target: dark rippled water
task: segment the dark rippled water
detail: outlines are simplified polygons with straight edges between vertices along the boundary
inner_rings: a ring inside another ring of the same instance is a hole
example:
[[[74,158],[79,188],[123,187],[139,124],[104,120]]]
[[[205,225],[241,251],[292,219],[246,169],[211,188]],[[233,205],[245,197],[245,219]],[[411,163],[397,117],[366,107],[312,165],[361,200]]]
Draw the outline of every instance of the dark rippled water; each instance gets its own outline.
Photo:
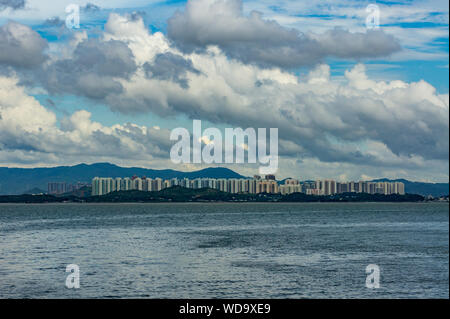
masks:
[[[98,297],[135,298],[423,298],[449,298],[449,204],[269,204],[231,203],[227,204],[104,204],[0,205],[0,298],[91,298]],[[365,287],[366,276],[365,269],[368,264],[377,264],[381,269],[380,289],[369,289]],[[65,288],[67,264],[77,264],[80,269],[80,289]]]

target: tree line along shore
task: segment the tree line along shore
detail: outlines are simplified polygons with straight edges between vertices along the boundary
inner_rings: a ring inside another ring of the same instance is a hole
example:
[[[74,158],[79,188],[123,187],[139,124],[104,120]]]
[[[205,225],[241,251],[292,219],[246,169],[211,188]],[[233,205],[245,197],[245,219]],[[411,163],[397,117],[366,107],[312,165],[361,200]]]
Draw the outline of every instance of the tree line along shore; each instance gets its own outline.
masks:
[[[261,193],[259,194],[234,194],[208,188],[196,189],[190,189],[179,186],[176,186],[159,191],[151,192],[133,190],[127,191],[118,191],[99,196],[87,196],[81,197],[73,195],[68,195],[56,196],[45,194],[41,194],[33,195],[29,194],[17,195],[8,195],[0,196],[0,203],[62,203],[66,202],[87,203],[121,203],[144,202],[422,202],[427,200],[424,196],[413,194],[407,194],[403,195],[395,194],[387,195],[379,194],[357,193],[344,193],[320,196],[301,193],[294,193],[286,195]]]

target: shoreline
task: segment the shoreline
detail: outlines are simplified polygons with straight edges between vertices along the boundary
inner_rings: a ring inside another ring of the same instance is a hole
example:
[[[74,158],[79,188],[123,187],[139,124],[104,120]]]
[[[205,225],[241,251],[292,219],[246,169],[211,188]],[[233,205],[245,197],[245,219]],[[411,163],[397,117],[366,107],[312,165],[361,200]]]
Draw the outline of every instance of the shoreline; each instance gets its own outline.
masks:
[[[16,202],[0,202],[0,206],[7,205],[68,205],[72,204],[79,205],[140,205],[183,205],[190,204],[188,205],[223,204],[257,204],[261,205],[274,204],[346,204],[449,204],[449,201],[406,201],[400,202],[390,201],[356,201],[352,202],[338,201],[333,202],[329,201],[303,202],[258,202],[244,201],[240,202],[224,201],[198,202],[191,202],[188,201],[184,202],[46,202],[38,203]]]

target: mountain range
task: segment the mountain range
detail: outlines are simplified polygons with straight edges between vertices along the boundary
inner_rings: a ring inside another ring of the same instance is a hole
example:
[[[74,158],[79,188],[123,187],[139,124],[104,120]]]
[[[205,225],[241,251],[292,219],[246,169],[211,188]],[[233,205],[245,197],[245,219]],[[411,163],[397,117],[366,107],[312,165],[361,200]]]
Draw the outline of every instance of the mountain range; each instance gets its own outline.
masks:
[[[208,178],[243,178],[245,177],[229,169],[220,167],[214,168],[206,168],[201,170],[190,172],[184,172],[168,169],[158,170],[134,167],[122,167],[108,163],[97,163],[93,164],[81,164],[73,166],[63,166],[47,168],[12,168],[0,167],[0,195],[4,195],[21,194],[33,189],[48,190],[48,182],[64,182],[69,183],[86,182],[90,183],[93,177],[130,177],[134,175],[152,178],[159,177],[163,179],[180,178],[187,178],[191,179],[207,177]]]
[[[158,170],[135,167],[122,167],[108,163],[98,163],[94,164],[81,164],[73,166],[63,166],[47,168],[12,168],[0,167],[0,195],[21,194],[33,189],[47,190],[47,182],[64,182],[68,183],[89,182],[96,176],[103,177],[130,177],[134,175],[152,178],[159,177],[163,179],[179,178],[187,178],[191,179],[200,178],[245,178],[245,177],[227,168],[218,167],[189,172],[183,172],[170,169]],[[449,183],[432,183],[414,182],[403,179],[392,180],[386,179],[377,179],[376,181],[396,181],[403,182],[407,193],[424,195],[441,196],[449,194]]]

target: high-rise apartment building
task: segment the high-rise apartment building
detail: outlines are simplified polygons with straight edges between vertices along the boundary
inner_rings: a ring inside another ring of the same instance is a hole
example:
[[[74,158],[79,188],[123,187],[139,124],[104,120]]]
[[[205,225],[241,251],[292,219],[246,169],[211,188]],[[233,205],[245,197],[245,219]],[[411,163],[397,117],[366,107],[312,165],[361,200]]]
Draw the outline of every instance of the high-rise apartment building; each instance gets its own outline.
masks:
[[[123,178],[95,177],[92,181],[92,195],[103,195],[115,191],[139,190],[140,191],[159,191],[163,189],[175,186],[179,186],[196,189],[205,188],[209,188],[231,193],[248,193],[252,194],[267,193],[274,194],[279,193],[283,195],[301,192],[310,195],[332,195],[338,193],[354,192],[357,193],[383,194],[385,195],[396,194],[405,195],[405,190],[404,184],[400,182],[366,182],[362,181],[356,182],[337,182],[333,180],[318,180],[314,182],[300,182],[294,179],[289,179],[285,180],[284,184],[279,186],[277,181],[270,176],[269,179],[261,179],[258,175],[251,179],[222,179],[200,178],[190,180],[186,178],[179,180],[175,178],[168,180],[164,180],[160,178],[150,178],[133,176],[132,178],[127,177]],[[50,186],[49,182],[49,188],[62,191],[61,186],[55,185]]]

